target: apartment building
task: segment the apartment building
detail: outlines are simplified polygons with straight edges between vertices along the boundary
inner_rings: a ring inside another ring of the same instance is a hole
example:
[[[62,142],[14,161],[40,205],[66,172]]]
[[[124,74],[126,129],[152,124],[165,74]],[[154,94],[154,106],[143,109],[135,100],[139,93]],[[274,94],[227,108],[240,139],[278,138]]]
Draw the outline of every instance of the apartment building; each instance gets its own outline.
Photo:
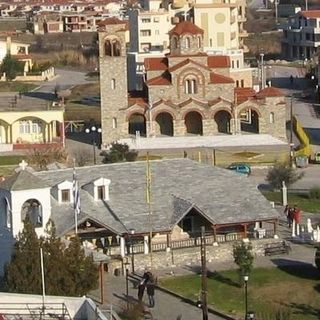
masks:
[[[284,57],[290,60],[294,60],[296,59],[300,60],[309,59],[313,57],[317,50],[317,47],[320,46],[320,10],[311,10],[307,11],[301,11],[289,18],[287,25],[283,30],[282,47],[282,53]]]

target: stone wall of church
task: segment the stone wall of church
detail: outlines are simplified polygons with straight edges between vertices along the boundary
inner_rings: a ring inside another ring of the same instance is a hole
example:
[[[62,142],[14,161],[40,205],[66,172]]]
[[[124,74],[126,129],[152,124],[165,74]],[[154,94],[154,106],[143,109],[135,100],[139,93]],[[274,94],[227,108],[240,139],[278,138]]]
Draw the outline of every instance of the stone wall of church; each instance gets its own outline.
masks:
[[[172,250],[165,252],[152,252],[152,266],[154,270],[158,269],[180,267],[188,265],[201,265],[200,247],[195,247],[191,248],[188,248]],[[206,250],[207,261],[210,262],[219,261],[217,262],[232,261],[233,259],[233,242],[226,243],[222,243],[217,246],[207,245]],[[252,240],[251,242],[253,249],[254,256],[264,256],[264,249],[266,245],[270,243],[279,242],[279,240],[271,239],[261,239],[257,240]],[[146,268],[150,268],[151,264],[150,254],[135,254],[135,271],[142,271]],[[119,262],[117,261],[109,265],[109,270],[111,273],[114,267],[119,267]],[[131,259],[127,260],[131,262]]]
[[[242,79],[244,83],[244,87],[248,87],[252,88],[253,84],[252,77],[252,70],[250,69],[234,69],[233,71],[232,69],[229,76],[236,81],[240,82],[239,83],[239,86],[241,86],[241,81]]]

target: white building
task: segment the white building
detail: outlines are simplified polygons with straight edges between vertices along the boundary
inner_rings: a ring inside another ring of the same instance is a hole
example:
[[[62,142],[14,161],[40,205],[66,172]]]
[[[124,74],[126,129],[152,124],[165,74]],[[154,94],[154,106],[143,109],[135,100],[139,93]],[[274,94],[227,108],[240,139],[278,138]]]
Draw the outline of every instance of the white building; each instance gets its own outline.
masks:
[[[320,10],[311,10],[309,11],[301,11],[289,18],[287,26],[283,29],[282,48],[282,53],[285,58],[290,59],[294,59],[303,60],[312,58],[315,53],[320,45]]]

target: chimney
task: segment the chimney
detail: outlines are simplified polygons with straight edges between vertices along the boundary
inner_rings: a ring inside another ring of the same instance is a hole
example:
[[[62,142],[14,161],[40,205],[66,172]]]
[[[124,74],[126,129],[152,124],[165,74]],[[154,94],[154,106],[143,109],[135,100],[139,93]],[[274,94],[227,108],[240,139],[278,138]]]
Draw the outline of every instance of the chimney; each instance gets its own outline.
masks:
[[[9,36],[7,36],[6,41],[7,50],[7,54],[11,54],[11,37]]]

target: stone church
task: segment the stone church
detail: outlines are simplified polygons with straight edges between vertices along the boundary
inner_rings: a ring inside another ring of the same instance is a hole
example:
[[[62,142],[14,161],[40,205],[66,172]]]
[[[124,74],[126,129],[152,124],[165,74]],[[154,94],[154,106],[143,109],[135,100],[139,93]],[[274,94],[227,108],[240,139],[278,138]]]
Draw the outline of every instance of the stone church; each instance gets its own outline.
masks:
[[[128,92],[127,79],[128,68],[126,50],[126,38],[129,30],[126,22],[111,18],[104,21],[100,28],[99,35],[99,48],[102,125],[102,145],[106,146],[113,141],[137,135],[149,137],[198,135],[211,136],[222,134],[269,134],[282,140],[286,139],[285,123],[286,119],[286,105],[283,92],[270,86],[257,93],[252,87],[245,87],[241,81],[233,79],[230,74],[231,66],[229,57],[220,55],[209,55],[203,52],[203,30],[189,21],[180,22],[169,32],[170,42],[170,52],[162,57],[145,58],[145,78],[143,91]]]

